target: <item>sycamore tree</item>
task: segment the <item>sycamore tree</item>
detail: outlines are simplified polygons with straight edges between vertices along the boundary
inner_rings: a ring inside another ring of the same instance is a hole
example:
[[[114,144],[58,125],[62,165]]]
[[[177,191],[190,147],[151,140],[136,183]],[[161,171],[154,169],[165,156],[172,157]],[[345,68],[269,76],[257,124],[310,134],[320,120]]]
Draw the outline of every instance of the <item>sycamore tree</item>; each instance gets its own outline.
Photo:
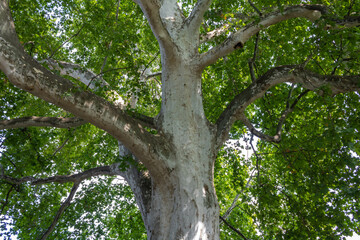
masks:
[[[360,6],[355,0],[295,0],[289,1],[267,0],[200,0],[196,1],[154,0],[121,1],[117,0],[0,0],[0,82],[1,110],[0,131],[1,150],[0,189],[1,233],[5,239],[15,234],[20,239],[302,239],[339,239],[359,231],[359,178],[360,80],[359,74]],[[243,147],[252,149],[255,154],[245,157],[240,154]]]

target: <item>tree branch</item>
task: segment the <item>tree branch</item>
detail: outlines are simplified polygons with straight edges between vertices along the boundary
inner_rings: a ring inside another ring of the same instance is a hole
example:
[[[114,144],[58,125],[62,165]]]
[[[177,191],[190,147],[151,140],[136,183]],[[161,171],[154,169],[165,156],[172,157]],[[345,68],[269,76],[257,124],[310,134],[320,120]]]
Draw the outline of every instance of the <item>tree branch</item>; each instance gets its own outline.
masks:
[[[255,71],[254,73],[254,68],[256,57],[257,52],[258,48],[258,43],[260,36],[258,32],[256,35],[256,37],[254,51],[253,56],[248,62],[249,66],[250,74],[252,82],[255,82],[256,80]]]
[[[287,103],[287,107],[283,113],[282,113],[280,118],[278,124],[276,132],[276,136],[279,136],[279,140],[280,142],[281,138],[282,127],[285,122],[286,118],[294,109],[299,100],[309,92],[311,90],[305,90],[297,97],[291,106],[289,106],[289,102]]]
[[[61,175],[53,176],[46,178],[36,178],[31,176],[27,176],[22,178],[14,178],[10,176],[2,174],[1,173],[0,178],[10,183],[14,184],[19,185],[23,183],[28,182],[32,185],[40,185],[50,183],[67,183],[69,182],[78,183],[84,180],[92,177],[105,175],[110,176],[117,176],[115,175],[123,176],[123,172],[119,169],[120,163],[115,163],[111,165],[98,167],[87,170],[83,172],[71,175]]]
[[[43,63],[48,63],[50,68],[60,71],[60,75],[67,75],[72,77],[87,85],[90,89],[96,89],[96,87],[92,80],[97,79],[100,81],[100,85],[103,86],[109,85],[104,79],[99,76],[105,73],[116,69],[111,69],[106,71],[99,74],[96,74],[90,70],[84,69],[81,65],[66,62],[49,59],[41,61]],[[134,114],[129,111],[126,112],[134,118],[141,121],[144,125],[155,129],[154,123],[154,119],[150,117],[144,115],[138,114]],[[115,92],[113,92],[115,96],[115,102],[121,109],[125,109],[124,101],[120,95]],[[123,69],[122,67],[117,69]]]
[[[289,101],[287,101],[287,106],[286,108],[281,115],[276,130],[276,134],[273,136],[267,135],[257,130],[256,129],[245,115],[244,113],[241,113],[239,119],[250,131],[253,134],[259,138],[266,141],[271,142],[277,143],[281,141],[281,137],[282,127],[285,122],[286,118],[294,109],[300,98],[307,94],[310,90],[306,90],[299,95],[291,106],[289,106]],[[290,97],[290,92],[289,94],[289,99]]]
[[[3,212],[9,201],[9,198],[11,193],[14,188],[14,185],[11,185],[11,186],[8,192],[7,192],[5,200],[2,204],[1,210],[0,212],[0,216],[3,215]]]
[[[308,19],[312,21],[319,19],[326,9],[322,6],[318,5],[298,5],[286,8],[283,12],[277,11],[273,12],[265,15],[261,17],[259,22],[253,22],[249,24],[232,34],[221,44],[211,49],[207,52],[201,55],[201,61],[200,66],[205,67],[216,62],[217,59],[226,55],[234,51],[238,47],[243,47],[244,45],[252,36],[256,34],[261,30],[266,28],[270,26],[286,20],[299,17],[303,17]]]
[[[25,117],[8,120],[0,120],[0,130],[7,129],[21,128],[30,127],[47,127],[66,128],[70,128],[80,126],[87,123],[87,122],[79,118],[74,117],[70,118],[54,117],[42,117],[32,116],[30,117]]]
[[[245,240],[247,240],[247,238],[238,230],[229,223],[222,217],[220,215],[220,218],[229,228],[235,232]]]
[[[154,72],[156,73],[152,73],[148,75],[146,75],[145,79],[149,79],[157,76],[161,76],[162,72]]]
[[[247,187],[248,188],[253,177],[253,174],[255,170],[253,170],[245,186],[241,191],[241,192],[237,194],[233,200],[231,205],[227,210],[222,217],[226,220],[236,206],[236,202],[237,202],[240,196],[244,191]]]
[[[109,84],[104,80],[104,79],[100,77],[103,73],[99,74],[96,74],[90,70],[83,67],[77,64],[70,63],[51,59],[46,59],[39,62],[42,63],[46,63],[51,70],[55,70],[59,71],[60,75],[66,76],[66,75],[78,80],[87,86],[89,86],[92,90],[96,87],[94,83],[93,82],[94,79],[98,79],[100,86],[105,86]]]
[[[344,18],[326,18],[333,24],[327,24],[325,27],[325,29],[334,30],[344,28],[348,28],[360,26],[360,16],[358,15],[349,15],[351,16],[347,16]]]
[[[260,15],[258,16],[262,16],[262,15],[261,11],[257,8],[251,0],[248,0],[248,1],[252,8],[254,8],[254,10]]]
[[[232,101],[222,113],[216,122],[217,128],[217,146],[220,147],[227,138],[229,130],[235,121],[240,120],[249,128],[252,133],[261,138],[271,141],[276,141],[275,137],[269,137],[257,131],[247,119],[244,114],[245,108],[257,99],[262,97],[268,89],[278,84],[285,82],[302,84],[300,85],[309,90],[315,90],[326,85],[333,95],[342,93],[360,90],[360,75],[350,76],[341,76],[321,75],[304,69],[300,66],[294,65],[285,66],[276,67],[270,70],[235,97]]]
[[[280,142],[280,136],[276,134],[277,135],[273,136],[267,135],[257,130],[250,121],[245,115],[244,113],[240,113],[239,116],[238,120],[239,120],[248,128],[250,132],[259,138],[266,141],[271,142],[276,142],[276,143]]]
[[[10,27],[14,29],[14,24],[11,20],[10,13],[7,6],[7,1],[0,1],[0,14],[2,21],[0,21],[0,67],[11,83],[24,90],[51,103],[104,130],[123,143],[136,157],[140,158],[153,177],[163,181],[167,167],[164,161],[159,161],[159,153],[169,144],[161,139],[160,136],[149,134],[137,120],[131,117],[119,108],[106,100],[88,91],[85,91],[75,85],[70,81],[54,74],[37,62],[27,54],[19,43],[15,30],[10,31],[4,27]]]
[[[85,24],[83,24],[79,30],[65,41],[55,50],[52,53],[48,58],[51,59],[60,48],[62,47],[73,38],[79,35],[82,29],[84,28]]]
[[[65,201],[60,207],[54,218],[53,222],[45,232],[41,238],[41,240],[45,240],[51,233],[54,229],[62,214],[70,204],[80,184],[79,182],[75,182],[68,197]]]
[[[132,0],[139,5],[148,21],[153,32],[155,36],[158,40],[160,44],[164,46],[164,50],[165,49],[171,50],[174,46],[171,40],[166,24],[163,20],[169,15],[169,21],[176,25],[182,25],[182,19],[180,20],[180,16],[182,16],[181,12],[175,0],[169,1],[165,1],[155,0],[151,1],[147,0]],[[178,16],[179,18],[175,19],[171,14],[175,11],[177,14],[173,16]]]

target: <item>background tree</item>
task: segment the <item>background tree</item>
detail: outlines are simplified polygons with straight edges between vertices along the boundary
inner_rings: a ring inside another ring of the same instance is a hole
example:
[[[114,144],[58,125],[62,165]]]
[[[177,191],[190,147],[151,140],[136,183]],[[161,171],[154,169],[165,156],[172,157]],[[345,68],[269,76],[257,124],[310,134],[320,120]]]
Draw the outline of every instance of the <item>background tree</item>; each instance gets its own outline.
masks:
[[[0,0],[0,16],[1,122],[1,217],[1,228],[13,227],[5,235],[17,234],[20,239],[64,239],[71,238],[142,239],[234,239],[340,239],[359,229],[359,111],[359,38],[359,5],[352,1],[220,1],[200,0],[196,2],[167,0],[101,1],[66,0],[62,1]],[[253,148],[254,153],[249,159],[240,155],[241,147]],[[245,140],[231,146],[223,144],[228,138]],[[126,185],[116,176],[122,176]]]

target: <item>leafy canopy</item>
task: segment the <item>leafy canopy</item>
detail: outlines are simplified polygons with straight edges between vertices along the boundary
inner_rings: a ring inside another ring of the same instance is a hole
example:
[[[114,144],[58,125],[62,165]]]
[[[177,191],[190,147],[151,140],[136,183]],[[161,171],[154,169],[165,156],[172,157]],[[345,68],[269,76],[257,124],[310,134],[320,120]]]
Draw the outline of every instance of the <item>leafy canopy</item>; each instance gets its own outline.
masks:
[[[306,93],[300,85],[281,84],[270,89],[265,96],[247,108],[246,115],[257,128],[271,135],[275,134],[276,126],[287,104],[292,104],[303,93],[294,110],[286,119],[281,143],[277,144],[254,140],[243,124],[235,123],[230,137],[241,141],[240,146],[224,147],[219,153],[215,168],[215,182],[222,216],[239,193],[239,201],[227,221],[250,239],[339,239],[359,230],[359,205],[360,189],[359,164],[360,94],[353,93],[330,96],[326,88]],[[18,35],[27,52],[39,61],[49,58],[76,63],[101,75],[110,84],[96,89],[98,94],[112,101],[113,92],[117,92],[128,102],[134,93],[139,101],[132,111],[155,117],[161,108],[160,77],[156,76],[140,81],[140,75],[146,71],[153,73],[161,71],[159,47],[140,9],[132,1],[84,0],[53,1],[49,0],[11,0],[10,5]],[[255,56],[254,63],[256,77],[261,76],[273,66],[307,63],[306,67],[320,74],[359,75],[360,28],[341,28],[330,32],[324,30],[324,25],[333,23],[330,17],[326,22],[313,23],[305,19],[295,19],[280,23],[260,32],[256,48],[256,38],[251,39],[246,46],[205,69],[203,73],[203,98],[206,115],[213,123],[232,99],[252,82],[247,61]],[[0,131],[1,144],[0,163],[6,174],[19,178],[26,176],[44,177],[70,174],[119,161],[116,141],[101,130],[88,124],[73,129],[25,128]],[[113,177],[97,177],[82,185],[73,202],[63,215],[50,239],[146,239],[146,232],[130,189]],[[36,239],[46,229],[71,189],[71,185],[53,184],[37,186],[26,184],[17,186],[1,180],[0,196],[2,236],[17,235],[19,239]],[[203,52],[222,42],[227,34],[260,17],[248,1],[216,0],[206,12],[201,34],[214,30],[226,22],[230,24],[225,34],[201,45],[199,51]],[[69,113],[12,86],[0,72],[0,119],[8,119],[28,116],[69,117]],[[264,13],[293,4],[322,4],[328,7],[330,16],[349,16],[360,11],[360,6],[352,1],[296,1],[260,0],[251,2]],[[234,239],[239,236],[224,224],[220,226],[222,239]],[[178,1],[186,16],[191,9],[194,1]],[[242,148],[250,148],[253,143],[257,153],[246,157],[241,154]],[[67,76],[83,88],[88,87]]]

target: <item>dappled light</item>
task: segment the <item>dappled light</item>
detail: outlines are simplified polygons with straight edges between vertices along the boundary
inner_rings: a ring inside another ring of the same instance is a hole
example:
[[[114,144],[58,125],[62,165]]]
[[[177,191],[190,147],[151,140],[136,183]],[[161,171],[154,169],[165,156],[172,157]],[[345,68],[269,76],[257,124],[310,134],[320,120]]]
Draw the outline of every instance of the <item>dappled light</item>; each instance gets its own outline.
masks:
[[[256,240],[279,239],[345,239],[359,233],[360,161],[360,71],[360,5],[357,1],[275,0],[135,0],[131,1],[85,0],[0,0],[0,239],[181,239],[188,240],[251,239]]]

